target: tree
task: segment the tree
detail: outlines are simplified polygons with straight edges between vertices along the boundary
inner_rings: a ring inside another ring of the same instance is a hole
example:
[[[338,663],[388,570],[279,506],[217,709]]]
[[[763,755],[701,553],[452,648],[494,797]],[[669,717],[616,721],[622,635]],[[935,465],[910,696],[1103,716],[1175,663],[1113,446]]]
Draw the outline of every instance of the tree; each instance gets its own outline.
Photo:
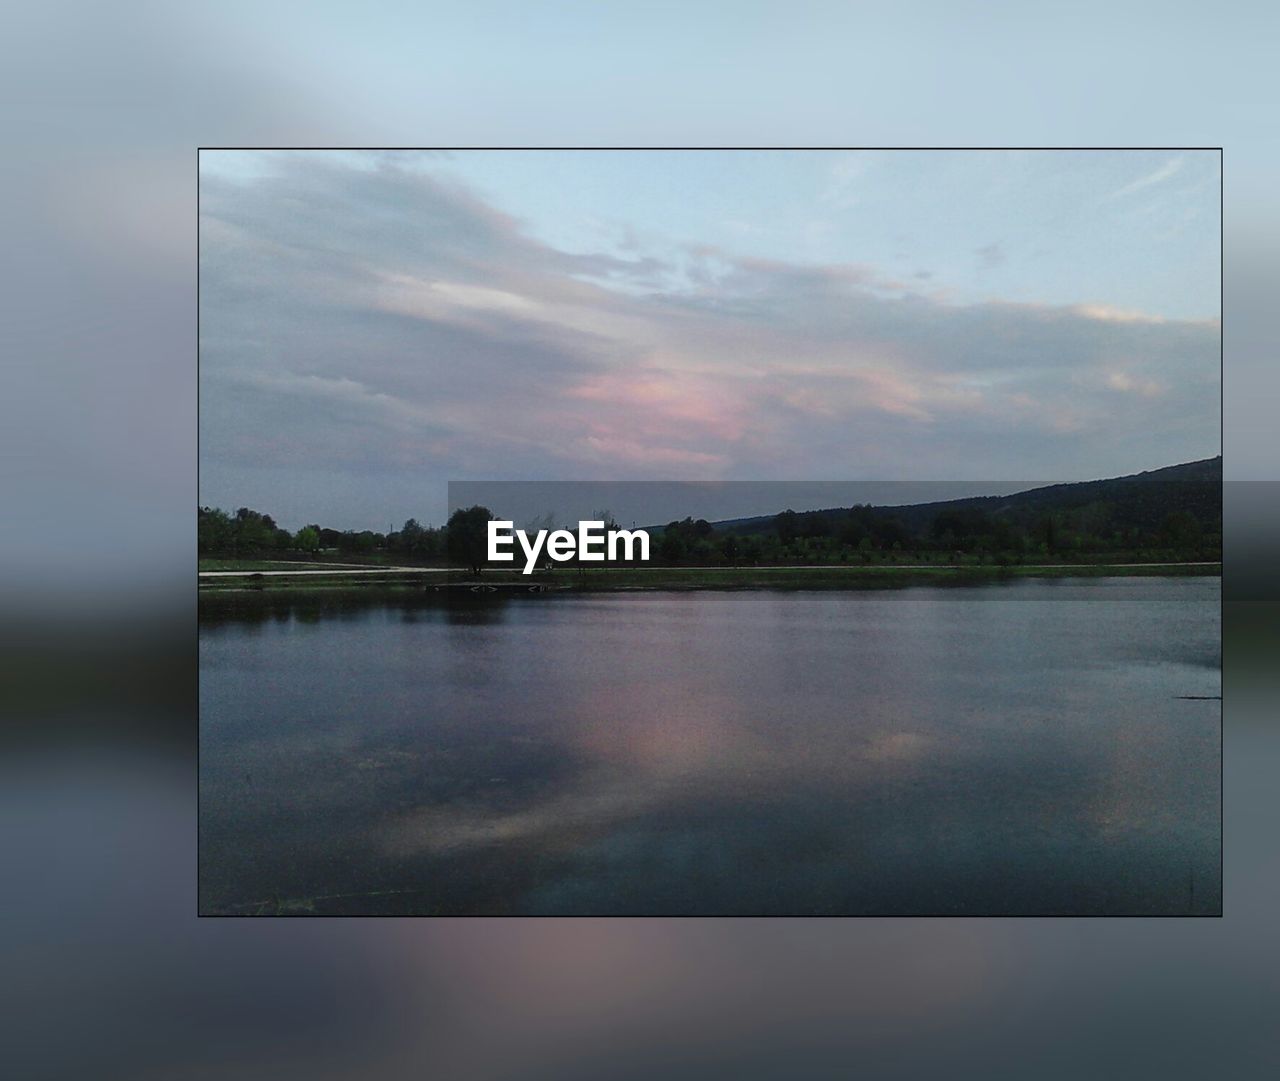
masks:
[[[390,550],[419,559],[433,557],[439,553],[441,530],[423,526],[415,518],[409,518],[403,525],[400,530],[389,533],[384,540]]]
[[[320,543],[320,532],[317,526],[308,525],[299,530],[294,539],[295,546],[302,551],[313,553],[319,549]]]
[[[858,547],[867,535],[867,530],[864,517],[855,509],[849,513],[840,529],[839,538],[841,544],[853,548]]]
[[[232,548],[239,555],[263,549],[271,549],[279,546],[278,528],[270,515],[265,515],[242,506],[237,511],[234,519],[231,523],[232,535]],[[292,534],[286,534],[288,544],[292,542]]]
[[[1056,552],[1057,546],[1057,530],[1053,514],[1047,514],[1036,523],[1036,535],[1041,541],[1045,552],[1052,554]]]
[[[616,530],[621,528],[611,511],[606,508],[595,510],[592,514],[592,519],[604,522],[604,531]]]
[[[415,518],[409,518],[404,524],[400,532],[401,541],[406,550],[412,550],[416,547],[423,530]]]
[[[200,507],[198,518],[198,553],[203,554],[221,554],[233,549],[233,524],[229,515],[223,510],[216,508]]]
[[[486,556],[487,532],[487,523],[493,519],[491,512],[485,507],[477,505],[468,508],[455,510],[447,522],[447,549],[450,560],[468,567],[473,574],[479,575],[482,571]]]
[[[902,548],[910,540],[910,535],[901,521],[895,517],[877,517],[872,524],[871,532],[880,547],[885,549]]]
[[[1202,528],[1198,520],[1187,511],[1177,510],[1169,513],[1164,517],[1160,529],[1161,539],[1169,546],[1177,548],[1194,547],[1200,543],[1202,536]]]
[[[794,510],[789,508],[776,516],[774,523],[778,538],[783,545],[789,545],[797,536],[799,528],[799,517]]]
[[[663,561],[669,565],[678,563],[683,559],[686,551],[686,545],[679,532],[669,528],[662,533],[659,543],[659,554]]]

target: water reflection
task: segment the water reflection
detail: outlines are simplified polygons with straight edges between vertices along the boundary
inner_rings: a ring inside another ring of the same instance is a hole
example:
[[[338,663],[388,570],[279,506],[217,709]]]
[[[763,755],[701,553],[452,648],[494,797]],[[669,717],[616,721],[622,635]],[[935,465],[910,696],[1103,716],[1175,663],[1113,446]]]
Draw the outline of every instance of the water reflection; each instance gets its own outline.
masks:
[[[202,608],[201,898],[205,911],[676,912],[1213,912],[1219,909],[1219,701],[1179,699],[1180,694],[1219,694],[1217,580],[1149,580],[1069,586],[1028,581],[1001,589],[844,593],[724,593],[493,597],[412,596],[254,599],[274,620]]]

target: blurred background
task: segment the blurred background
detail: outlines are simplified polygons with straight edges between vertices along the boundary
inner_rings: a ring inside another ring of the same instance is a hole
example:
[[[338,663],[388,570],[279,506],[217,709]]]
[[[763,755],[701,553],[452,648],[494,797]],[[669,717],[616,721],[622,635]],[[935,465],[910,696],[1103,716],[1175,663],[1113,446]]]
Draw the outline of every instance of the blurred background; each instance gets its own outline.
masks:
[[[1280,751],[1274,720],[1278,517],[1272,416],[1280,381],[1272,350],[1280,178],[1273,65],[1277,10],[1259,3],[1196,4],[710,3],[69,3],[5,4],[0,60],[4,130],[0,449],[8,512],[0,519],[0,657],[6,722],[0,772],[0,1039],[15,1076],[121,1078],[670,1078],[838,1076],[1255,1077],[1276,1064],[1273,1012],[1277,983],[1275,777]],[[201,145],[381,145],[1116,145],[1225,147],[1224,369],[1227,574],[1225,640],[1226,914],[1222,920],[198,921],[195,916],[196,148]]]

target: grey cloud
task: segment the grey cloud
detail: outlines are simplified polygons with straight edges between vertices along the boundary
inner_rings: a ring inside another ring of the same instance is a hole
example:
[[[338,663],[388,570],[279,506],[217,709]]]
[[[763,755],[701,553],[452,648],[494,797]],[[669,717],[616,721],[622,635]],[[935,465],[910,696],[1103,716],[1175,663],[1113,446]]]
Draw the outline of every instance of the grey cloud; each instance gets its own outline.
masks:
[[[1001,265],[1006,261],[1006,256],[1001,246],[995,242],[976,249],[975,254],[978,258],[980,266],[984,269],[992,269]]]
[[[353,507],[389,520],[439,516],[448,479],[513,477],[585,479],[706,478],[1084,478],[1202,457],[1217,449],[1217,326],[1161,321],[1106,310],[999,303],[954,306],[863,266],[814,266],[746,259],[703,246],[658,255],[636,248],[627,255],[563,253],[530,238],[519,222],[455,185],[391,159],[361,169],[325,156],[287,156],[270,176],[249,181],[202,179],[201,285],[202,501],[240,505],[253,496],[291,526],[307,519],[355,526]]]

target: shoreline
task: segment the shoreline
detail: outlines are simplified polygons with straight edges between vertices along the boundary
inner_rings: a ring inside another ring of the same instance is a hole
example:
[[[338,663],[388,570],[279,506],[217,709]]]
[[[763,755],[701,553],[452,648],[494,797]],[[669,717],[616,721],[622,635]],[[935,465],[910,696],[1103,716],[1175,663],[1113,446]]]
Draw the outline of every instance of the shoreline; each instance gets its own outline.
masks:
[[[298,591],[362,591],[377,587],[426,592],[482,594],[493,593],[559,593],[720,590],[763,590],[904,588],[914,585],[972,585],[1024,578],[1177,577],[1222,577],[1222,562],[1010,565],[925,565],[733,567],[652,567],[565,569],[528,575],[490,570],[478,576],[453,568],[374,568],[282,570],[199,571],[198,594]]]

